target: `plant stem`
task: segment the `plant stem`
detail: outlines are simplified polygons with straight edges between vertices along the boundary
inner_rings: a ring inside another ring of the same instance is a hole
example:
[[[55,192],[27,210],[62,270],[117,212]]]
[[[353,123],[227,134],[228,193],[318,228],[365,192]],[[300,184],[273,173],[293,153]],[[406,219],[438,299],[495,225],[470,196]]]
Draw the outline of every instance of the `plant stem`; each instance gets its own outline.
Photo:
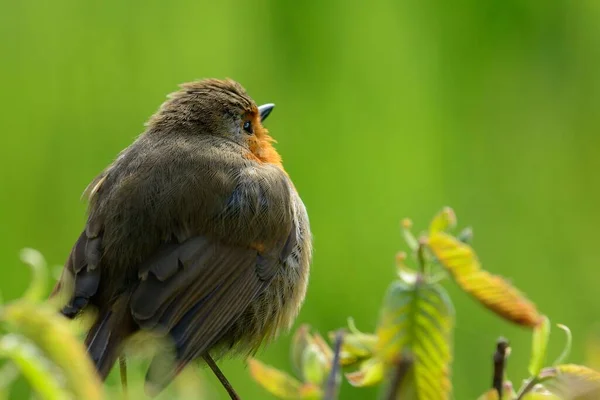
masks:
[[[220,382],[228,393],[232,400],[241,400],[240,398],[230,383],[212,358],[207,352],[203,357],[207,364],[211,369]]]
[[[497,341],[496,350],[493,357],[494,366],[494,370],[492,386],[497,392],[499,398],[502,398],[503,390],[503,383],[504,375],[506,364],[506,352],[509,346],[509,344],[507,340],[503,338],[499,338]]]
[[[426,271],[426,263],[424,251],[425,251],[426,241],[425,239],[421,238],[419,241],[419,245],[417,251],[417,257],[419,265],[419,272],[424,275],[425,275]]]
[[[402,383],[406,375],[412,366],[413,362],[412,356],[404,354],[397,363],[397,365],[394,371],[387,394],[384,399],[391,400],[396,400]]]
[[[517,395],[516,400],[520,400],[524,398],[525,395],[533,389],[535,385],[539,382],[538,377],[532,377],[527,380],[526,384],[522,387]]]
[[[121,355],[120,357],[119,355],[119,364],[121,383],[123,394],[123,399],[126,400],[128,399],[128,389],[127,368],[126,359],[125,355]]]
[[[323,400],[335,400],[338,398],[339,388],[341,382],[340,375],[340,358],[341,348],[343,341],[344,335],[344,331],[341,329],[336,332],[334,347],[334,358],[333,358],[331,370],[327,379]]]

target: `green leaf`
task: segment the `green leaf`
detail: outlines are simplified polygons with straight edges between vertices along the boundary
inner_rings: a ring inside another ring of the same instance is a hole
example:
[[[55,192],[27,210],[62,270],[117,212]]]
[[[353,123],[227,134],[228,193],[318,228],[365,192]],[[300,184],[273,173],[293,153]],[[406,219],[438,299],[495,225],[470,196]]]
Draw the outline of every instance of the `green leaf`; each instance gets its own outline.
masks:
[[[78,398],[84,398],[90,400],[103,398],[102,386],[94,367],[83,345],[79,341],[70,328],[68,320],[57,313],[55,309],[45,304],[36,304],[20,300],[2,308],[1,320],[12,329],[26,337],[55,365],[59,368],[64,376],[66,387]]]
[[[394,365],[402,354],[410,354],[414,362],[400,390],[401,398],[412,398],[406,393],[413,390],[418,400],[436,400],[449,398],[451,390],[450,376],[451,348],[451,338],[454,321],[454,310],[449,298],[445,291],[437,285],[427,283],[419,278],[413,285],[398,281],[393,283],[388,290],[377,332],[378,336],[377,357],[385,362],[388,367]]]
[[[45,259],[40,252],[34,249],[26,248],[21,250],[20,256],[22,261],[26,264],[29,265],[33,273],[30,285],[26,292],[22,298],[33,302],[40,302],[44,297],[46,293],[46,286],[48,278],[48,272]]]
[[[363,387],[372,386],[380,383],[384,377],[384,367],[383,362],[376,358],[371,358],[361,363],[360,368],[356,371],[344,374],[348,381],[352,386],[359,387]]]
[[[542,321],[542,317],[532,303],[514,287],[500,277],[493,275],[482,269],[476,254],[470,246],[443,232],[438,232],[429,237],[429,247],[439,261],[450,273],[459,286],[482,304],[503,318],[523,326],[535,327]]]
[[[536,326],[533,331],[532,352],[529,367],[529,372],[531,376],[537,376],[543,367],[545,362],[547,346],[550,333],[550,322],[548,318],[544,316],[541,323]]]
[[[321,385],[327,376],[330,369],[331,365],[325,357],[318,346],[315,344],[310,344],[305,350],[303,354],[302,366],[303,368],[302,374],[304,382],[312,383],[316,385]]]
[[[378,339],[375,334],[369,334],[361,332],[355,325],[353,318],[348,318],[348,324],[350,332],[345,334],[340,353],[341,357],[340,361],[342,366],[347,366],[373,356]],[[334,340],[335,336],[335,332],[329,332],[329,339]]]
[[[11,359],[19,368],[31,386],[42,399],[53,400],[58,400],[69,399],[74,396],[59,382],[64,382],[64,377],[59,369],[49,361],[35,344],[23,336],[15,334],[7,334],[0,339],[0,357]]]
[[[310,334],[310,325],[304,324],[297,329],[292,341],[291,350],[291,358],[295,373],[299,376],[303,376],[306,381],[305,372],[312,373],[317,365],[313,363],[318,360],[323,364],[323,368],[330,369],[333,358],[333,353],[331,349],[322,337],[318,333]],[[305,365],[307,361],[314,364],[308,367]],[[312,354],[307,355],[308,351]]]
[[[309,334],[310,328],[308,324],[302,324],[296,331],[292,339],[291,348],[290,346],[292,364],[295,373],[299,376],[301,376],[303,367],[302,366],[303,355],[305,350],[312,341],[310,333]]]

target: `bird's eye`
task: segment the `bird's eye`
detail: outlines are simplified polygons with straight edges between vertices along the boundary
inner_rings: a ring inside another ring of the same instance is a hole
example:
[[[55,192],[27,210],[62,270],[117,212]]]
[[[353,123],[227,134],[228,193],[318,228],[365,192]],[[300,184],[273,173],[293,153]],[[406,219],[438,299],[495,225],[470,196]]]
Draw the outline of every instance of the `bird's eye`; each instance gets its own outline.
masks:
[[[243,125],[243,129],[245,130],[247,134],[252,134],[253,132],[253,130],[252,125],[250,121],[246,121]]]

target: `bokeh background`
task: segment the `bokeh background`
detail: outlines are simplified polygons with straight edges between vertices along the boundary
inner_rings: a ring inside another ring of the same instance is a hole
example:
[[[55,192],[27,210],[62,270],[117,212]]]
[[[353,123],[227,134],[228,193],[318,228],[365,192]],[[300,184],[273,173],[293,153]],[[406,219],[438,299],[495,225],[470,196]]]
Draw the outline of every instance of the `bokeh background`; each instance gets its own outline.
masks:
[[[275,1],[125,1],[33,0],[13,2],[0,2],[0,289],[5,300],[19,296],[28,283],[29,270],[18,262],[18,250],[26,246],[40,249],[52,265],[63,264],[84,223],[85,205],[79,198],[87,183],[142,131],[144,122],[179,83],[203,77],[231,77],[241,82],[257,101],[278,104],[267,125],[276,139],[286,167],[308,207],[314,233],[315,255],[308,297],[298,322],[308,322],[323,332],[345,325],[347,316],[353,316],[361,330],[373,330],[385,287],[394,279],[394,254],[404,248],[399,231],[400,218],[411,216],[417,228],[425,228],[431,216],[445,205],[453,206],[461,224],[474,226],[475,246],[487,269],[505,276],[529,295],[553,321],[568,324],[576,338],[571,361],[584,363],[586,337],[597,332],[600,267],[600,2],[593,0],[540,2],[523,0],[393,1],[348,2],[344,0],[291,2]],[[531,334],[497,319],[449,284],[457,311],[453,373],[456,399],[473,399],[490,385],[492,348],[499,334],[510,338],[513,347],[508,372],[517,382],[526,376]],[[222,366],[246,399],[270,398],[251,379],[240,361],[228,361]],[[259,355],[267,363],[289,369],[287,335]],[[341,399],[373,398],[376,392],[343,387]],[[559,354],[564,341],[557,329],[551,344],[551,354]]]

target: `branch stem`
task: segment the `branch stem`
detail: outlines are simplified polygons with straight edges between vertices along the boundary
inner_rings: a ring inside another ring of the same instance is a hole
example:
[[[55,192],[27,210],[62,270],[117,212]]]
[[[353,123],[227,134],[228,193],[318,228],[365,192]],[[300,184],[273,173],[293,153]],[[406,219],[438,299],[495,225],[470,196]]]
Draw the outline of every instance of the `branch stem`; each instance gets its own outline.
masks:
[[[408,372],[412,366],[413,362],[412,356],[405,354],[400,359],[397,363],[396,368],[394,369],[389,388],[385,397],[386,400],[396,400],[402,383]]]
[[[125,355],[120,355],[119,358],[119,366],[121,383],[122,389],[123,399],[126,400],[128,399],[128,387],[127,366],[126,359]]]
[[[232,400],[241,400],[240,398],[232,386],[210,355],[207,352],[203,357],[207,364],[218,379],[229,395]]]
[[[336,333],[334,347],[334,357],[332,363],[332,367],[326,382],[324,400],[335,400],[338,398],[340,383],[341,383],[340,374],[340,359],[341,347],[343,342],[344,336],[344,331],[340,329]]]

